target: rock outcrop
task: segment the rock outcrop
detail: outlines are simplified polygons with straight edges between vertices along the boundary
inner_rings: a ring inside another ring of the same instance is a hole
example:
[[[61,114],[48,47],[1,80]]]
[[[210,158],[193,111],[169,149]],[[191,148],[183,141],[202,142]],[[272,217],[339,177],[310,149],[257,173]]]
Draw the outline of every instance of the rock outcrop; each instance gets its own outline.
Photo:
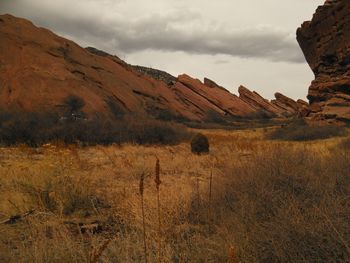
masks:
[[[275,93],[275,100],[269,101],[261,96],[257,92],[253,92],[243,86],[240,86],[239,89],[240,98],[255,108],[259,112],[267,114],[267,116],[273,116],[282,117],[295,116],[304,117],[308,115],[309,111],[309,104],[302,100],[295,101],[292,99],[280,93]]]
[[[239,97],[244,101],[252,106],[258,111],[262,111],[268,113],[272,115],[280,116],[281,115],[285,112],[285,110],[271,103],[271,102],[264,98],[256,92],[254,90],[253,92],[241,85],[238,90],[239,94]]]
[[[225,89],[209,87],[202,83],[200,80],[191,78],[189,75],[183,74],[178,77],[178,82],[184,87],[190,90],[194,93],[203,98],[213,105],[222,113],[226,115],[230,115],[239,117],[243,117],[251,114],[255,111],[253,107],[239,98],[239,97],[233,94],[227,92]]]
[[[162,81],[168,85],[171,85],[175,83],[177,78],[168,73],[167,72],[156,69],[135,65],[136,66],[132,66],[136,71],[144,75],[150,76],[151,77],[157,80]]]
[[[283,109],[288,112],[298,112],[299,107],[296,101],[282,94],[277,92],[276,94],[275,92],[275,100],[272,101],[272,103]]]
[[[203,119],[207,108],[215,108],[214,105],[205,104],[201,110],[205,113],[196,114],[196,109],[201,107],[192,102],[187,103],[188,98],[182,98],[164,82],[149,75],[143,74],[117,57],[93,48],[84,49],[72,41],[58,36],[46,29],[34,26],[30,21],[14,17],[10,15],[1,15],[0,23],[0,108],[28,111],[54,111],[60,112],[64,106],[64,101],[68,96],[73,95],[80,97],[85,103],[83,110],[87,116],[113,117],[116,110],[128,114],[157,117],[166,114],[170,117],[199,121]]]
[[[344,121],[350,121],[350,21],[350,1],[346,0],[327,0],[323,6],[318,7],[311,21],[304,22],[301,27],[297,30],[297,39],[307,61],[315,75],[315,79],[312,83],[309,89],[308,96],[311,112],[310,116],[316,119],[322,120],[333,119]]]
[[[203,121],[209,120],[207,115],[243,118],[260,115],[261,111],[270,117],[296,114],[296,110],[292,107],[282,107],[263,98],[258,94],[245,88],[240,88],[240,98],[213,81],[205,78],[204,83],[185,74],[175,77],[163,71],[139,66],[132,66],[117,57],[92,47],[86,49],[67,39],[58,36],[46,29],[37,27],[27,20],[14,17],[10,15],[0,15],[0,109],[28,111],[53,112],[65,112],[65,99],[73,94],[84,101],[83,113],[87,116],[97,116],[105,118],[115,118],[125,114],[178,120]]]
[[[227,92],[229,92],[228,90],[221,86],[217,84],[217,83],[210,79],[206,78],[204,78],[204,85],[205,85],[211,88],[218,88],[223,90]]]

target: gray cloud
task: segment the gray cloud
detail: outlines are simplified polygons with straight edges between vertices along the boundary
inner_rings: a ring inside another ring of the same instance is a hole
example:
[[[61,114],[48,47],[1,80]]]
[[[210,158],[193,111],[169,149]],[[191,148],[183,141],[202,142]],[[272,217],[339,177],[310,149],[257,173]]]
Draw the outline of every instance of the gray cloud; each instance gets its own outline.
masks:
[[[113,11],[113,15],[104,16],[90,9],[102,2],[89,0],[84,7],[84,1],[76,1],[75,5],[67,1],[61,1],[61,4],[50,4],[37,0],[14,0],[5,2],[1,10],[31,19],[38,24],[49,28],[63,35],[70,36],[79,43],[87,43],[109,52],[127,54],[148,50],[165,51],[179,51],[191,54],[216,55],[228,55],[233,57],[265,59],[271,61],[280,61],[298,63],[305,61],[293,35],[288,32],[269,26],[259,26],[236,29],[229,28],[214,21],[202,17],[200,13],[184,9],[174,9],[162,14],[150,14],[133,18],[127,15]],[[104,0],[104,6],[113,10],[112,1]]]
[[[220,54],[224,54],[238,57],[251,58],[262,58],[274,61],[303,62],[304,60],[299,48],[293,38],[285,32],[266,27],[262,29],[258,28],[250,28],[243,30],[236,30],[228,31],[224,29],[198,29],[190,32],[182,29],[178,29],[166,23],[166,18],[160,18],[157,20],[152,20],[152,24],[148,21],[140,21],[140,23],[134,24],[131,30],[127,31],[123,28],[115,27],[116,35],[110,35],[109,37],[114,39],[118,45],[118,48],[126,52],[133,52],[148,49],[170,51],[182,51],[190,53],[215,55]]]

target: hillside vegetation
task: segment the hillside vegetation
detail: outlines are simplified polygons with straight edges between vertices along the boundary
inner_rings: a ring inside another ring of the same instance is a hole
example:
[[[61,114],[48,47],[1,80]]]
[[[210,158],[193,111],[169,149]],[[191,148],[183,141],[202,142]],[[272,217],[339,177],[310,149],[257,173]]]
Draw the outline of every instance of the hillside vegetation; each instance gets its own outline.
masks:
[[[151,262],[242,262],[350,262],[350,176],[350,151],[348,139],[337,138],[320,141],[302,142],[270,141],[263,139],[266,133],[262,130],[250,131],[208,131],[200,131],[209,138],[210,154],[192,155],[189,143],[184,143],[174,146],[139,146],[133,145],[80,147],[48,144],[38,148],[29,148],[25,146],[2,148],[0,154],[0,262],[145,262],[145,257]],[[158,204],[156,177],[157,172],[160,178]],[[157,157],[160,164],[156,168]]]

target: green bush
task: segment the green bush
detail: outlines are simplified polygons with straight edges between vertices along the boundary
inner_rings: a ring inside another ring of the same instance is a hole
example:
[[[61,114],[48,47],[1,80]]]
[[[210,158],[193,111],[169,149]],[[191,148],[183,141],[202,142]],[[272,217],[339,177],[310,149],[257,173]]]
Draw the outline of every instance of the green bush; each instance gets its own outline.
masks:
[[[191,143],[191,151],[196,154],[200,154],[209,153],[209,143],[208,138],[204,135],[200,133],[198,133],[192,138]]]

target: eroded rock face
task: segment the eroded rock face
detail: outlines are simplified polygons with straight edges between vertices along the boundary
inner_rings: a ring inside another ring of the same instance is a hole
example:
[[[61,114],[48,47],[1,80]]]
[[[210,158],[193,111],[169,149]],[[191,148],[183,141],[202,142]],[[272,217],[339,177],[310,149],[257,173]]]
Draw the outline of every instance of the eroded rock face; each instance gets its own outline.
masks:
[[[305,22],[302,25],[297,31],[297,39],[307,61],[315,75],[315,79],[310,86],[308,96],[311,108],[311,116],[315,119],[327,119],[350,120],[350,0],[327,0],[323,6],[318,7],[311,21]]]

